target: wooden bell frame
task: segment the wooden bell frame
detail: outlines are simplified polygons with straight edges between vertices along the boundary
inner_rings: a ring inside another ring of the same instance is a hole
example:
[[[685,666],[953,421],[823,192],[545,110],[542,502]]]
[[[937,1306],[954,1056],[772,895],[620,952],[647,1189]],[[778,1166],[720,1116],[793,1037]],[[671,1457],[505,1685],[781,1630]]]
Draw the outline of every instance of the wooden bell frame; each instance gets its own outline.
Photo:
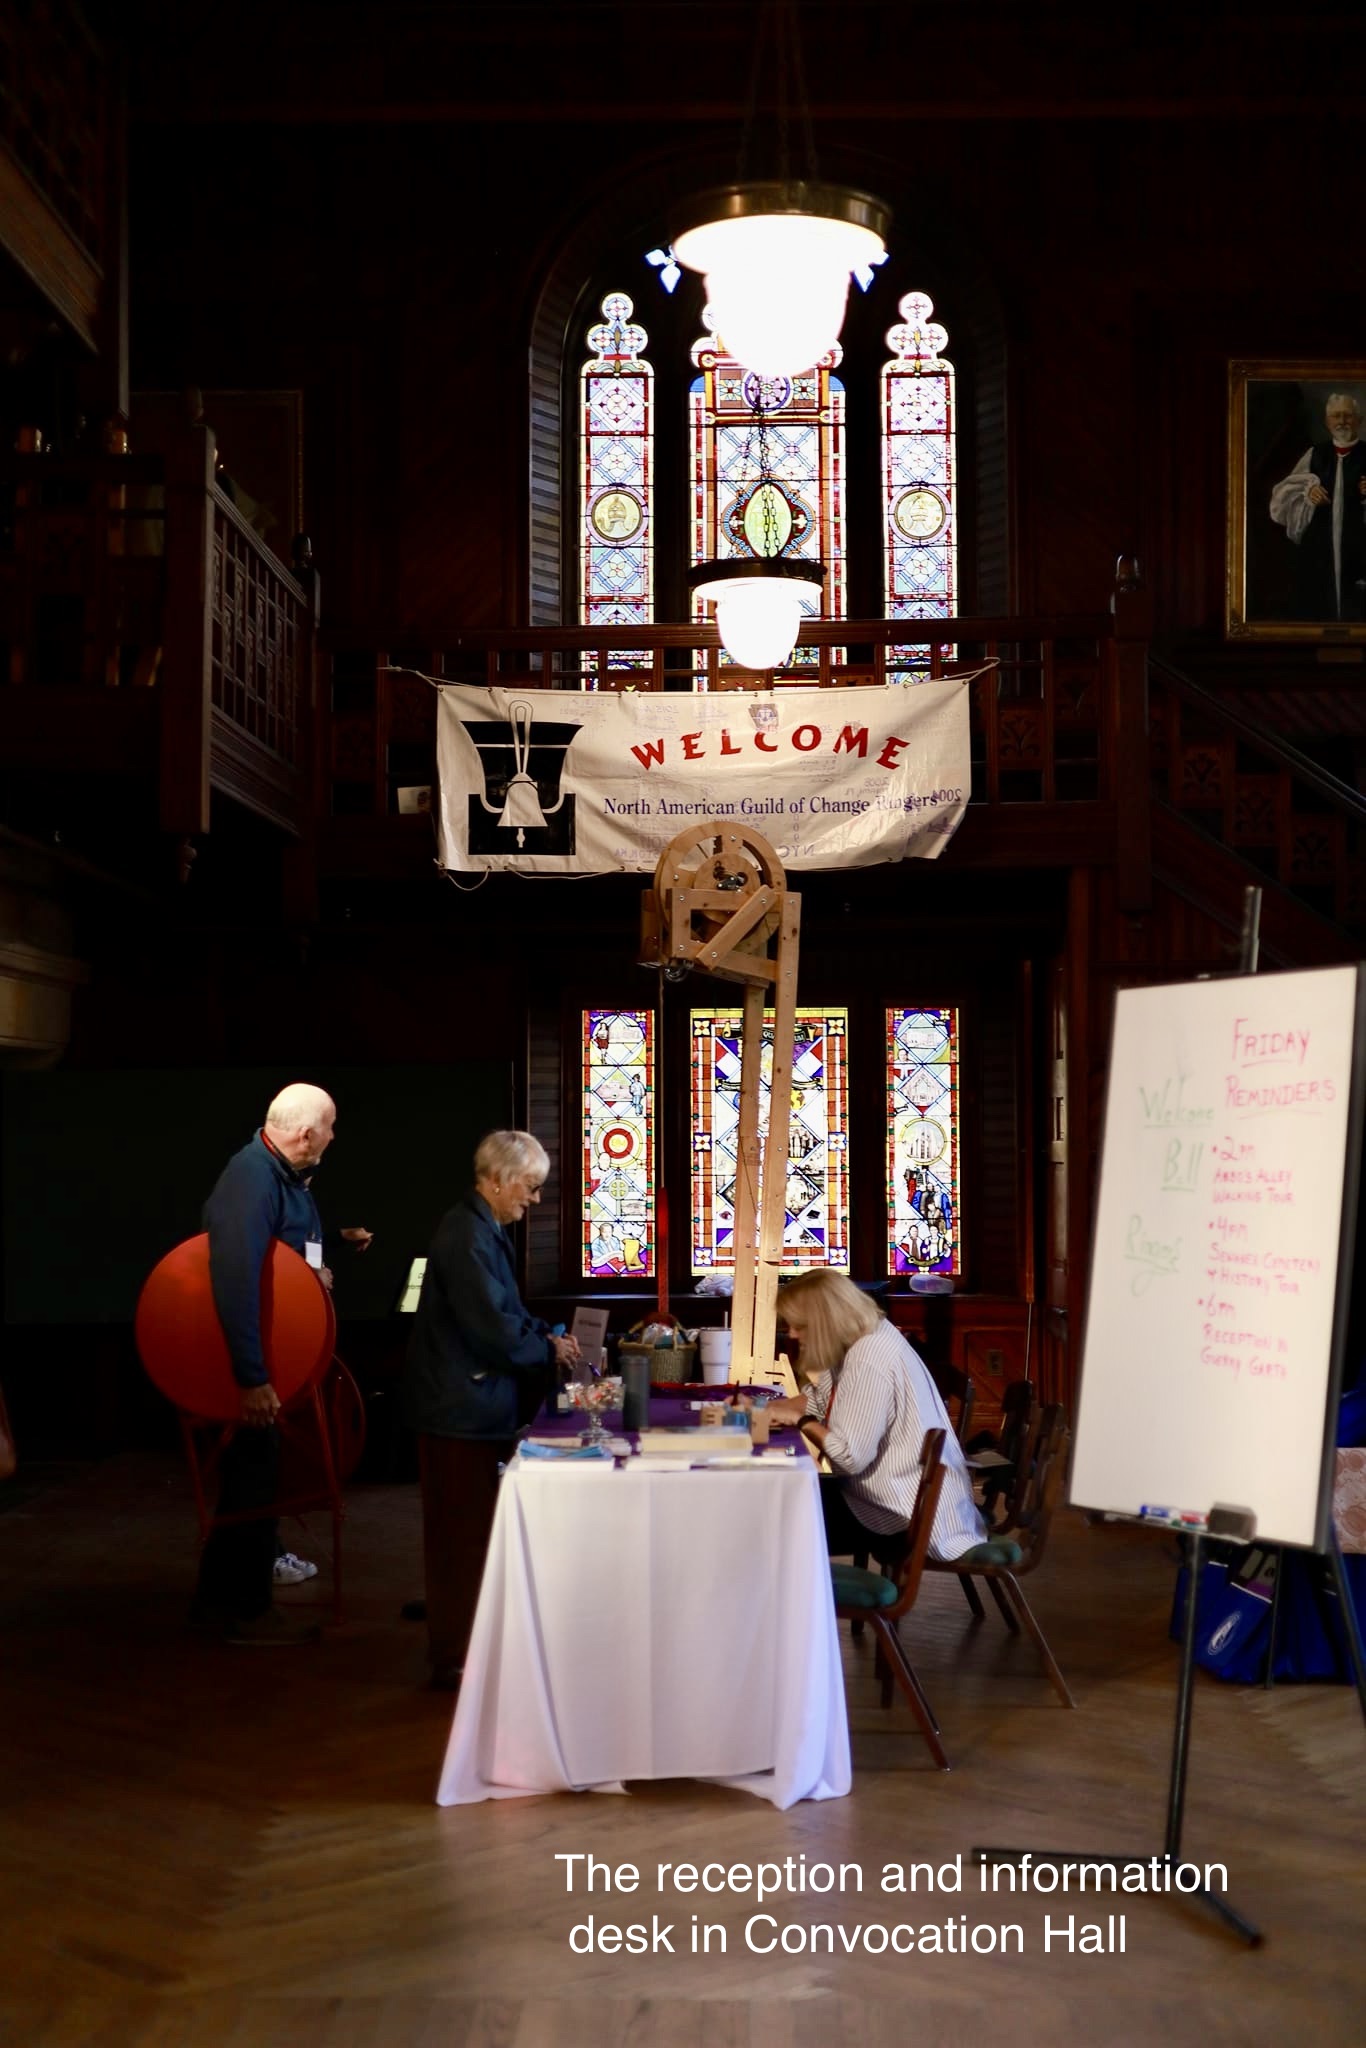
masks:
[[[732,1315],[731,1380],[767,1382],[775,1377],[776,1301],[782,1254],[801,898],[789,890],[776,851],[760,833],[716,818],[695,823],[671,840],[657,863],[653,886],[643,897],[641,963],[677,980],[692,969],[743,985],[743,1024],[735,1214],[735,1276]],[[759,1114],[764,1011],[770,1004],[774,1012],[767,1139],[760,1139]],[[789,1368],[781,1375],[795,1388]]]

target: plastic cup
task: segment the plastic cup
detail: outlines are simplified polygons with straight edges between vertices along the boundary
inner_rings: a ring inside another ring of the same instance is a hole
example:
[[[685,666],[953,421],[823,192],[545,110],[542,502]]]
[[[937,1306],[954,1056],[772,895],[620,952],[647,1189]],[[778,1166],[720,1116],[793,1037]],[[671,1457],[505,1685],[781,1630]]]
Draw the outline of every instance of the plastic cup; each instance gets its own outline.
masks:
[[[730,1328],[702,1330],[699,1337],[702,1368],[703,1384],[728,1384],[730,1375],[732,1335]]]

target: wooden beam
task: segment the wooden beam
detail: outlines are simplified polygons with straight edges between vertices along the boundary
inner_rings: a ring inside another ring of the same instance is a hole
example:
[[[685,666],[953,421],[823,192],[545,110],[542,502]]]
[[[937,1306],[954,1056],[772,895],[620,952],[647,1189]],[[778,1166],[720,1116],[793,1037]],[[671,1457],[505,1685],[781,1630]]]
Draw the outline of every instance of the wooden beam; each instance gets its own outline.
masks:
[[[0,243],[90,351],[96,351],[101,311],[102,272],[26,176],[9,151],[0,144]]]
[[[777,1291],[782,1262],[791,1101],[796,989],[802,898],[789,892],[786,896],[777,941],[778,978],[774,993],[774,1015],[768,1125],[763,1147],[762,1204],[755,1289],[752,1363],[758,1374],[767,1379],[775,1356]]]
[[[762,1155],[759,1127],[762,1034],[766,993],[762,988],[746,986],[743,997],[741,1077],[734,1212],[734,1287],[732,1301],[732,1330],[731,1379],[750,1380],[755,1362],[756,1281],[759,1252],[758,1202]]]

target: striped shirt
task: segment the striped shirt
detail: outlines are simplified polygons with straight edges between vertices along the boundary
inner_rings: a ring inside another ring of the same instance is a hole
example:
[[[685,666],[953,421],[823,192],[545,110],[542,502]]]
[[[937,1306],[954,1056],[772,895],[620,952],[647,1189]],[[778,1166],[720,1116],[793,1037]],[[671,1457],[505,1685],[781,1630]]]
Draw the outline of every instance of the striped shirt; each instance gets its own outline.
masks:
[[[856,1340],[845,1355],[837,1375],[824,1372],[807,1392],[807,1414],[829,1424],[823,1450],[834,1472],[843,1479],[848,1507],[872,1533],[890,1533],[907,1527],[919,1484],[921,1448],[926,1431],[941,1426],[946,1432],[943,1459],[945,1475],[930,1541],[930,1557],[949,1562],[988,1537],[986,1527],[973,1499],[970,1476],[939,1393],[921,1359],[890,1322],[883,1320],[872,1334]]]

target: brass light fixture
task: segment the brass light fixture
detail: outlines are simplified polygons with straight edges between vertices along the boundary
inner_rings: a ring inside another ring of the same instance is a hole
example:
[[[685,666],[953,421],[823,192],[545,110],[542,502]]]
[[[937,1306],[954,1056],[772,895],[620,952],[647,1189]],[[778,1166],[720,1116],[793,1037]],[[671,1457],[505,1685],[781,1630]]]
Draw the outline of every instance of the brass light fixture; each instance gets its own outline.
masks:
[[[677,220],[671,242],[676,261],[703,274],[715,328],[730,355],[763,376],[794,375],[818,361],[839,339],[851,273],[882,260],[891,213],[884,202],[865,192],[819,179],[794,0],[763,0],[737,182],[700,195]],[[776,113],[776,175],[755,180],[750,174],[757,115],[769,66]],[[795,164],[788,134],[793,111],[800,126],[800,147]]]

